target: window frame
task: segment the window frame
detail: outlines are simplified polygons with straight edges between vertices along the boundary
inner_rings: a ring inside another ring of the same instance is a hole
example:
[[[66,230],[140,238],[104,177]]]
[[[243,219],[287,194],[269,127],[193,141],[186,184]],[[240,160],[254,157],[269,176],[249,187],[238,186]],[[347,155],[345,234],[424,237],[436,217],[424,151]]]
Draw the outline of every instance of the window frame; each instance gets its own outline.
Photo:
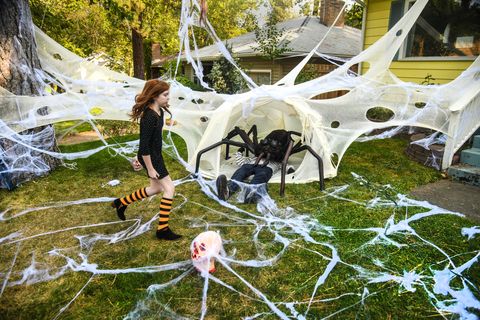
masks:
[[[406,54],[409,38],[408,33],[400,48],[398,54],[398,61],[474,61],[478,56],[440,56],[436,57],[434,56],[420,57],[407,57]],[[416,2],[416,0],[404,0],[402,16],[403,17],[409,9],[410,5]],[[412,29],[416,26],[414,25]],[[409,32],[410,33],[411,29]]]
[[[271,82],[267,85],[272,85],[272,70],[270,69],[249,69],[245,71],[248,73],[246,74],[251,77],[250,73],[260,73],[269,74],[269,80]]]

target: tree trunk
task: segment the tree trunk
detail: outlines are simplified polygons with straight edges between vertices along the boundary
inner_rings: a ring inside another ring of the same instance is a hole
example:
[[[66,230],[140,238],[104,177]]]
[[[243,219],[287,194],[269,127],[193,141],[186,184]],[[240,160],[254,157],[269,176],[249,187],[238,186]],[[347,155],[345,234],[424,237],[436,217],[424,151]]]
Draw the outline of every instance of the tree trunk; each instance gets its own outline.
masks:
[[[149,39],[147,39],[143,41],[144,62],[145,74],[145,78],[143,79],[147,80],[152,79],[152,67],[151,69],[152,63],[152,41]]]
[[[35,69],[40,69],[40,62],[37,55],[34,39],[34,35],[33,24],[29,7],[27,0],[0,0],[0,6],[1,10],[0,19],[0,86],[17,95],[39,95],[41,91],[42,86],[36,79],[34,75]]]
[[[134,76],[135,77],[143,80],[145,72],[144,71],[144,57],[143,38],[141,34],[134,28],[132,28],[132,38],[133,54]]]
[[[28,0],[0,0],[0,86],[17,95],[25,95],[30,96],[41,95],[43,90],[43,84],[38,77],[41,72],[40,62],[38,58],[34,34],[34,29]],[[60,161],[42,153],[36,153],[26,147],[15,144],[12,140],[0,139],[0,187],[11,189],[15,186],[36,176],[46,173],[57,165]],[[21,133],[35,136],[35,147],[49,146],[49,150],[56,149],[56,144],[54,132],[51,127],[41,127]],[[22,161],[29,162],[31,171],[27,165],[20,168]],[[48,112],[46,108],[41,108],[36,112]]]

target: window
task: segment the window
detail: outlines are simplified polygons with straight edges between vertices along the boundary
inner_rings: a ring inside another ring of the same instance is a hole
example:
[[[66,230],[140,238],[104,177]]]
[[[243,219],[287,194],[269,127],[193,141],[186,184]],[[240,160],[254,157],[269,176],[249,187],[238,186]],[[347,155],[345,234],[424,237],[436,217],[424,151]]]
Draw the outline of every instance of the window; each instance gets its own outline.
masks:
[[[263,85],[261,84],[270,85],[271,83],[271,70],[249,70],[247,73],[254,82],[258,85]]]
[[[213,66],[213,62],[211,61],[202,61],[203,72],[204,78],[203,76],[203,81],[207,83],[209,85],[211,85],[211,82],[209,78],[208,79],[208,75],[211,71]],[[200,81],[192,67],[193,78],[193,82],[196,84],[201,86],[201,85]]]
[[[402,51],[402,58],[441,57],[456,58],[474,58],[479,55],[480,49],[480,0],[435,0],[428,3],[408,35]],[[404,12],[410,8],[414,2],[410,0],[405,2]]]

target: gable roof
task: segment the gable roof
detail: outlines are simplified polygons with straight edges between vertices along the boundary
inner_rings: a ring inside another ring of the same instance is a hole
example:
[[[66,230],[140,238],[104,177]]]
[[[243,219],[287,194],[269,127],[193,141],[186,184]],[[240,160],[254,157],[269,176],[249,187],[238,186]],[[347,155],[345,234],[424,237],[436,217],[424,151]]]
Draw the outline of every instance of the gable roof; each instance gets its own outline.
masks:
[[[288,47],[293,50],[282,53],[282,57],[297,56],[306,56],[318,43],[324,36],[329,28],[321,23],[317,17],[306,16],[286,21],[276,24],[279,30],[285,29],[280,44],[289,39]],[[361,52],[361,30],[347,26],[342,27],[333,27],[319,49],[319,52],[339,57],[351,57],[356,55]],[[250,32],[227,40],[228,45],[232,47],[233,52],[236,57],[247,57],[260,56],[261,53],[253,50],[253,47],[258,47],[256,41],[254,32]],[[222,56],[215,43],[214,44],[198,49],[198,56],[193,49],[191,53],[193,58],[199,58],[203,60],[216,60]],[[184,54],[181,59],[184,60]]]

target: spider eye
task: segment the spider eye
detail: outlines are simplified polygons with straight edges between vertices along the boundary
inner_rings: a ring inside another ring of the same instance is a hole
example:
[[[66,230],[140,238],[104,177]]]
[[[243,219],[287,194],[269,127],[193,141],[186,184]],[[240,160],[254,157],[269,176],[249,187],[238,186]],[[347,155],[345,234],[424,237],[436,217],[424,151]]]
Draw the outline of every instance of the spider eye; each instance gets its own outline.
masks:
[[[275,140],[272,140],[270,143],[271,146],[273,147],[277,147],[279,143]]]
[[[265,139],[262,139],[260,142],[260,144],[265,145],[269,144],[267,143],[269,142]]]

